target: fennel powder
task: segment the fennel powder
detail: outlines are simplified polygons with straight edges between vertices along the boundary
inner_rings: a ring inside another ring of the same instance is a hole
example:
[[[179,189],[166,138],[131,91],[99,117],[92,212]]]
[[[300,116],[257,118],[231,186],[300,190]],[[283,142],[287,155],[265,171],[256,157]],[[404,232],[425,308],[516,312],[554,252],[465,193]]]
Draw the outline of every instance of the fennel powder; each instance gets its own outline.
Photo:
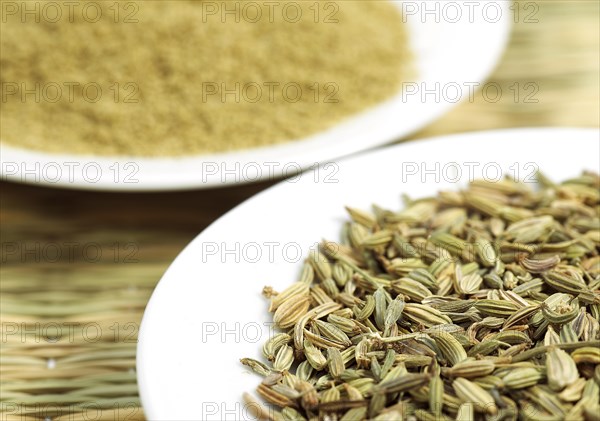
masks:
[[[303,138],[325,130],[357,113],[393,96],[410,73],[406,31],[399,8],[390,1],[311,1],[266,3],[238,1],[179,1],[79,2],[71,10],[64,6],[60,18],[47,2],[39,2],[38,12],[25,14],[21,10],[5,16],[1,31],[1,71],[2,93],[1,140],[14,146],[51,152],[102,155],[166,156],[209,153],[264,146]]]

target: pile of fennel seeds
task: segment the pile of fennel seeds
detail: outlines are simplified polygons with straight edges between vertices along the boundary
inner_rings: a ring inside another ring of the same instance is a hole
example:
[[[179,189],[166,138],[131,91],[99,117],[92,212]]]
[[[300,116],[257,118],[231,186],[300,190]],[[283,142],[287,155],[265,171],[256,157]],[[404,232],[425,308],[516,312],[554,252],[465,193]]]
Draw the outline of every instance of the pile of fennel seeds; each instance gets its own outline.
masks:
[[[396,212],[374,207],[373,214],[348,208],[351,220],[344,227],[341,243],[323,242],[320,251],[310,254],[298,281],[279,294],[266,286],[274,322],[281,330],[262,346],[266,362],[245,358],[240,361],[264,377],[256,392],[269,406],[264,405],[247,393],[245,399],[262,419],[281,420],[596,420],[600,419],[600,176],[586,171],[580,177],[555,184],[539,174],[539,189],[507,179],[494,183],[476,180],[463,192],[442,192],[436,197],[407,202],[406,209]]]

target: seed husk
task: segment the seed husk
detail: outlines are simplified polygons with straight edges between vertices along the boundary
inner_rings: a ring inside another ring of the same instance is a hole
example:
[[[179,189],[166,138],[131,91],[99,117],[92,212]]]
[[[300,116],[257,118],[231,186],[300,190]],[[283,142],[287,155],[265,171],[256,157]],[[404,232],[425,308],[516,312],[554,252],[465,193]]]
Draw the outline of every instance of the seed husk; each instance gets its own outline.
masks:
[[[294,353],[293,348],[287,345],[283,345],[285,346],[280,347],[273,363],[273,369],[277,371],[286,371],[290,368],[294,361]]]
[[[296,407],[296,402],[283,394],[272,389],[272,387],[269,387],[263,384],[260,384],[257,389],[257,393],[266,401],[271,404],[281,407]]]
[[[345,369],[345,365],[341,354],[338,348],[327,348],[327,356],[328,362],[329,372],[335,379],[339,378]]]
[[[404,305],[403,316],[412,322],[422,325],[426,327],[431,327],[442,324],[450,323],[453,321],[447,316],[446,316],[436,309],[420,304],[412,303],[408,303]]]
[[[537,384],[543,377],[539,369],[526,367],[524,368],[516,368],[509,371],[506,375],[502,377],[503,382],[505,387],[509,389],[521,389],[533,386]]]
[[[284,329],[295,325],[295,324],[308,310],[310,306],[310,300],[308,296],[297,295],[292,297],[280,305],[275,312],[273,316],[273,321],[279,328]]]
[[[457,363],[446,371],[449,376],[454,377],[473,378],[486,376],[494,372],[495,366],[494,360],[489,359],[485,359],[481,360],[468,360]]]
[[[280,347],[285,345],[290,342],[291,338],[288,334],[284,333],[280,333],[275,335],[270,339],[263,345],[263,354],[267,360],[271,361],[275,361],[275,356]]]
[[[467,359],[467,354],[464,348],[456,338],[450,334],[445,332],[438,332],[430,335],[434,338],[437,345],[439,346],[442,353],[449,363],[452,366],[463,361]]]
[[[307,360],[312,367],[316,370],[322,370],[327,364],[327,359],[318,348],[316,348],[310,341],[306,340],[304,342],[304,354]]]
[[[333,324],[320,320],[316,320],[315,324],[319,332],[324,336],[331,340],[349,347],[352,343],[345,332]]]
[[[578,364],[583,363],[600,364],[600,350],[599,345],[595,347],[582,347],[573,351],[571,355],[572,359]],[[595,342],[600,342],[599,340]]]
[[[401,377],[383,381],[376,386],[376,391],[383,393],[392,393],[403,392],[412,389],[416,388],[425,384],[429,381],[430,377],[427,373],[408,373]]]
[[[254,372],[263,376],[267,376],[271,373],[271,369],[265,364],[259,361],[249,358],[243,358],[239,360],[242,364],[247,366],[251,368]]]
[[[279,306],[291,298],[297,296],[308,296],[309,290],[309,284],[304,282],[298,282],[293,284],[282,292],[272,297],[269,309],[270,313],[276,311]]]
[[[490,415],[495,415],[498,411],[495,401],[491,394],[475,383],[463,378],[457,378],[452,383],[452,387],[460,400],[464,403],[471,403],[477,411],[486,413]]]
[[[560,349],[552,349],[546,356],[546,370],[548,379],[548,383],[551,389],[557,392],[574,383],[579,377],[578,369],[574,360],[568,353]]]
[[[519,309],[505,320],[503,327],[505,330],[515,325],[528,320],[531,316],[540,310],[540,306],[536,305],[531,306],[527,306]]]
[[[474,407],[472,403],[462,403],[459,407],[456,418],[457,421],[475,421],[475,414]]]
[[[569,402],[575,402],[581,399],[582,395],[586,382],[584,378],[579,378],[574,382],[565,388],[558,396],[562,401]]]
[[[442,409],[444,390],[444,383],[442,379],[439,375],[435,375],[430,379],[429,386],[429,409],[433,414],[438,416],[442,413]]]
[[[506,318],[514,314],[519,308],[518,306],[511,302],[507,301],[495,300],[487,299],[483,299],[475,302],[474,306],[482,313],[487,316]]]

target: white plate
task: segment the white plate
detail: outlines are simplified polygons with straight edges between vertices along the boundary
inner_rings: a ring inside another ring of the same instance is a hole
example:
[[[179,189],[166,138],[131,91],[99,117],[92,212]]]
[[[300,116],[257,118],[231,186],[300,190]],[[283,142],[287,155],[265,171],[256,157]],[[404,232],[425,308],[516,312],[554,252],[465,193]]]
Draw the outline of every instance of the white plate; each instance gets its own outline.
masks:
[[[52,154],[20,149],[0,143],[1,177],[6,180],[69,188],[134,191],[203,188],[228,184],[249,182],[287,176],[318,163],[322,164],[337,158],[403,138],[426,125],[457,104],[459,98],[472,101],[470,89],[481,85],[498,60],[507,41],[512,17],[506,1],[485,0],[481,2],[411,1],[394,1],[405,10],[412,47],[416,55],[418,78],[405,87],[404,93],[327,131],[305,139],[279,145],[227,153],[179,158],[102,157]],[[426,94],[427,90],[437,92],[438,98],[435,93]]]
[[[260,295],[264,285],[271,285],[280,290],[296,280],[301,262],[311,247],[322,239],[338,240],[341,223],[347,219],[344,205],[367,209],[374,203],[394,209],[401,209],[400,194],[420,197],[434,194],[441,189],[457,189],[465,184],[471,176],[495,179],[503,173],[515,175],[524,180],[530,179],[537,168],[556,181],[577,175],[584,169],[600,171],[600,132],[594,129],[515,129],[454,135],[390,147],[342,160],[336,164],[337,173],[326,183],[322,173],[306,173],[296,182],[284,181],[248,200],[223,216],[194,239],[177,258],[162,278],[147,307],[141,328],[137,359],[138,381],[145,412],[151,420],[201,420],[254,419],[240,401],[243,391],[253,391],[261,380],[238,362],[241,357],[260,358],[260,348],[269,335],[269,319],[266,300]],[[263,254],[255,263],[258,250]],[[296,256],[297,249],[303,256]]]

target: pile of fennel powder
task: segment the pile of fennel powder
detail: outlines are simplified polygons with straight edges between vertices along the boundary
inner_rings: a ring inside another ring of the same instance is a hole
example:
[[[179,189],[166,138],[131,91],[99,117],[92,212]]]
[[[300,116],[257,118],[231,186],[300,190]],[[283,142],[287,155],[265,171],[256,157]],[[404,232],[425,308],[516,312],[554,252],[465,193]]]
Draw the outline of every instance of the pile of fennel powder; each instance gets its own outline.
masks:
[[[327,129],[397,93],[411,72],[406,28],[398,7],[389,1],[298,2],[198,1],[80,2],[73,6],[57,2],[38,2],[26,10],[24,4],[2,17],[0,75],[2,86],[1,141],[14,146],[51,152],[102,155],[171,156],[227,151],[269,145],[303,138]]]

